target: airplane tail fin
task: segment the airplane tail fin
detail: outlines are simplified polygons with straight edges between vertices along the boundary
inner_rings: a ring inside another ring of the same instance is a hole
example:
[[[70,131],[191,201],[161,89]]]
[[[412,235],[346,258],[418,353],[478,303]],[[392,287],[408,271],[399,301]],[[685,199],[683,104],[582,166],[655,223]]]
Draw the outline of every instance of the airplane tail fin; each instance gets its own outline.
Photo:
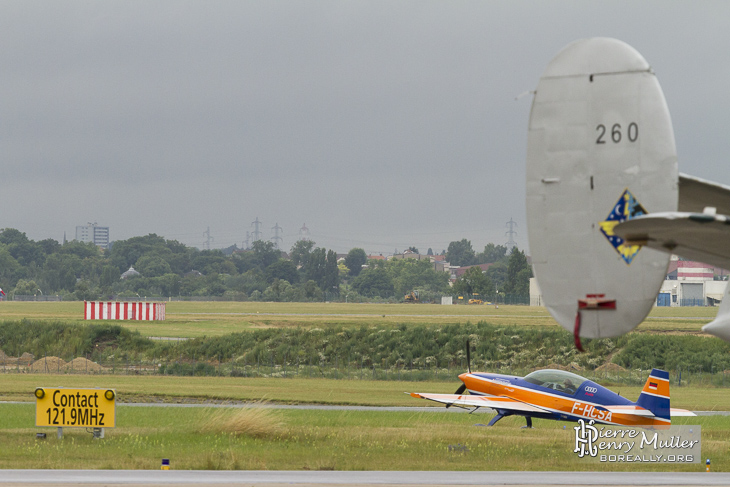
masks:
[[[648,63],[635,49],[616,39],[593,38],[576,41],[565,48],[549,64],[538,83],[530,114],[526,168],[526,190],[527,230],[534,271],[546,308],[559,324],[574,335],[578,344],[580,338],[601,338],[618,336],[633,330],[651,311],[667,271],[670,254],[641,249],[640,245],[620,238],[614,231],[619,222],[629,221],[642,214],[677,210],[678,191],[677,160],[670,114],[661,88]]]
[[[652,412],[658,418],[671,420],[669,381],[669,376],[668,372],[658,369],[653,369],[644,386],[636,404]]]

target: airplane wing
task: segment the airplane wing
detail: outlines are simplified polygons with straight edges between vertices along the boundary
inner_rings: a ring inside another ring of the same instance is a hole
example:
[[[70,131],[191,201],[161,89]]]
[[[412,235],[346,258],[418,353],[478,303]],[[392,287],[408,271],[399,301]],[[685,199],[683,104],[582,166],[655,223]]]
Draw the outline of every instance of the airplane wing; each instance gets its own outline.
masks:
[[[643,245],[667,253],[673,253],[694,260],[730,270],[730,248],[727,244],[730,234],[730,217],[710,212],[702,213],[674,212],[660,212],[643,215],[616,225],[614,233],[629,243],[635,245]]]
[[[551,411],[505,397],[467,395],[445,394],[417,393],[410,393],[411,397],[425,399],[449,405],[464,407],[485,407],[493,409],[506,410],[520,412],[528,412],[541,413],[549,412]]]

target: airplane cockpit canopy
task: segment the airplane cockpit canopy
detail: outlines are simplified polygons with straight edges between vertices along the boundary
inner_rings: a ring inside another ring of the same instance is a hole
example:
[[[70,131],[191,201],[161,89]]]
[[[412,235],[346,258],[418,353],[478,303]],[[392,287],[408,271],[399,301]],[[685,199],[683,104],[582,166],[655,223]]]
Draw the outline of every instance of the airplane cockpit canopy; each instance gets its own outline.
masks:
[[[543,370],[538,370],[531,373],[524,377],[524,380],[536,385],[572,395],[575,394],[581,384],[588,380],[578,375],[567,371],[548,369]]]

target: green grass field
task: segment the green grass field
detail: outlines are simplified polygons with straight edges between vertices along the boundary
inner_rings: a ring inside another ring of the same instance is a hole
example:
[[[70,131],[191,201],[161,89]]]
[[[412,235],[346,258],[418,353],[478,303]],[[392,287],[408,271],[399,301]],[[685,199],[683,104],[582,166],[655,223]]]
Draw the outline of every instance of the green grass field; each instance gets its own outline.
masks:
[[[407,324],[411,323],[441,325],[468,321],[473,322],[484,321],[494,324],[537,326],[559,326],[543,307],[476,305],[392,304],[234,302],[168,302],[166,308],[166,320],[159,322],[128,321],[119,323],[146,336],[181,337],[218,336],[254,328],[298,326],[316,326],[378,324]],[[654,308],[647,319],[636,330],[640,332],[679,333],[700,334],[701,326],[714,318],[718,308],[700,307]],[[0,319],[18,319],[59,320],[75,323],[83,323],[83,302],[1,302],[0,307]]]
[[[205,408],[117,407],[117,428],[106,430],[105,439],[95,440],[83,430],[66,428],[62,439],[55,438],[55,429],[33,427],[33,405],[0,405],[0,416],[3,422],[3,440],[0,444],[0,468],[159,469],[161,458],[169,458],[173,469],[265,469],[310,470],[624,470],[703,471],[705,465],[600,464],[579,458],[573,453],[574,439],[573,425],[537,419],[533,430],[521,429],[522,418],[506,418],[491,428],[484,427],[491,414],[453,414],[438,412],[382,412],[299,410],[269,410],[228,424],[255,423],[255,435],[231,433],[242,430],[234,426],[227,432],[208,431],[205,427],[211,417],[226,422],[226,416],[248,415],[253,409],[219,411]],[[730,417],[699,417],[683,424],[700,424],[703,429],[702,456],[712,458],[713,471],[727,471],[730,467],[726,438],[730,430]],[[46,440],[36,440],[35,433],[42,431],[49,435]]]

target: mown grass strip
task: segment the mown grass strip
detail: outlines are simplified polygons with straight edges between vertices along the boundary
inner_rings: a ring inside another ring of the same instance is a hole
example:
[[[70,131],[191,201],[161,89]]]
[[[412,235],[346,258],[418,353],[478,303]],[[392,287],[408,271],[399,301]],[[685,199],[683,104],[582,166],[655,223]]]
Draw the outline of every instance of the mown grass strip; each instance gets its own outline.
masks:
[[[459,305],[445,306],[430,304],[328,303],[221,302],[168,302],[165,322],[119,322],[124,326],[148,336],[183,337],[218,336],[256,328],[299,326],[340,326],[417,324],[434,325],[484,321],[499,325],[544,326],[556,327],[557,323],[543,307],[503,305],[497,307],[490,305]],[[659,333],[674,332],[699,334],[702,325],[712,320],[718,308],[706,307],[673,307],[669,308],[654,308],[647,319],[637,330],[641,332]],[[71,323],[88,323],[83,320],[83,302],[2,302],[0,306],[0,319],[16,319],[61,320]]]
[[[506,418],[492,428],[483,427],[490,417],[485,414],[445,414],[437,413],[275,410],[270,417],[258,417],[253,421],[276,422],[278,427],[261,429],[253,436],[232,432],[214,432],[204,427],[216,412],[202,408],[118,408],[118,428],[106,431],[106,439],[94,440],[87,432],[67,428],[61,441],[54,437],[55,430],[33,427],[33,405],[0,405],[3,440],[0,444],[0,469],[8,468],[159,469],[161,458],[169,458],[173,469],[378,470],[586,470],[617,470],[704,471],[704,465],[634,464],[598,464],[578,459],[573,452],[575,440],[571,424],[536,419],[533,430],[521,430],[522,418]],[[725,439],[730,431],[730,417],[700,417],[683,424],[701,424],[703,433],[702,455],[712,458],[713,471],[727,471],[730,467]],[[35,440],[35,433],[43,429],[49,434],[45,440]],[[235,410],[230,410],[229,415],[240,414]]]

